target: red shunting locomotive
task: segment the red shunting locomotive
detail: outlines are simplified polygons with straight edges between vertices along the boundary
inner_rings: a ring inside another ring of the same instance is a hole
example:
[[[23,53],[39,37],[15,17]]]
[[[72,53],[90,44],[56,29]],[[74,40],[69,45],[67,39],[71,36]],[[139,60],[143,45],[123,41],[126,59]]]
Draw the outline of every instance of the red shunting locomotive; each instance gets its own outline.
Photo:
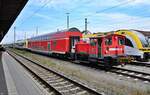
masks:
[[[76,44],[76,56],[77,58],[75,59],[86,61],[91,61],[99,63],[104,63],[104,65],[108,65],[110,66],[117,65],[121,63],[124,64],[125,62],[129,62],[129,60],[130,58],[125,55],[124,52],[125,37],[121,35],[115,34],[108,34],[110,35],[105,35],[94,37],[89,38],[89,42],[85,41],[87,42],[81,41]]]

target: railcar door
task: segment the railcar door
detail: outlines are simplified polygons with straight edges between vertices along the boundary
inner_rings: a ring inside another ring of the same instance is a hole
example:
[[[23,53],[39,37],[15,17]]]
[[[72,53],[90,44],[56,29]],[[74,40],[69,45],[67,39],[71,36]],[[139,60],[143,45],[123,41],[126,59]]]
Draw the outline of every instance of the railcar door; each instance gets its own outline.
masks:
[[[75,47],[76,41],[77,43],[80,39],[80,37],[78,36],[73,36],[71,37],[70,38],[70,51],[71,53],[75,53]]]

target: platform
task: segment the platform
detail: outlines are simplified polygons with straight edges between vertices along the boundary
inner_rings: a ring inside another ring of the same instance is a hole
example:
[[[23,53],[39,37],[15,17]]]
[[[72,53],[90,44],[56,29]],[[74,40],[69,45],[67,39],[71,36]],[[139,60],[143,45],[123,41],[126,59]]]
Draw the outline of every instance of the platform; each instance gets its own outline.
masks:
[[[42,86],[41,88],[38,82],[34,79],[33,78],[20,64],[9,55],[5,52],[3,52],[2,55],[2,64],[0,64],[1,71],[0,72],[2,73],[0,77],[1,77],[0,81],[2,85],[0,85],[0,92],[4,94],[0,94],[1,95],[46,95],[42,89]]]
[[[8,92],[5,78],[3,66],[1,58],[2,58],[2,52],[0,52],[0,95],[8,95]]]

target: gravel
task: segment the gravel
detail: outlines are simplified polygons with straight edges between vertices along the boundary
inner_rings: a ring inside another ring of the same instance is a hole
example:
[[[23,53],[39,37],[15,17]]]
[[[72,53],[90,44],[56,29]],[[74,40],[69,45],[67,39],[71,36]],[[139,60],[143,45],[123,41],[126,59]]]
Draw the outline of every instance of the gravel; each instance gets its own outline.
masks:
[[[138,71],[146,73],[149,73],[150,75],[150,67],[141,66],[131,65],[126,65],[123,67],[119,67],[122,68],[132,70]]]
[[[23,52],[16,50],[17,51],[35,60],[37,60],[42,63],[60,72],[62,72],[66,75],[67,75],[77,80],[78,80],[84,84],[85,84],[94,88],[101,92],[103,92],[107,95],[150,95],[150,83],[145,83],[138,80],[134,80],[123,76],[114,74],[109,72],[106,72],[102,70],[99,70],[84,66],[78,64],[74,64],[70,62],[59,60],[48,57],[43,56],[35,54],[27,53],[28,52]],[[135,68],[131,67],[134,69],[145,71],[145,69],[141,69],[134,67]],[[125,68],[126,68],[130,67],[126,65]],[[146,72],[149,72],[150,70],[149,71],[147,70]]]

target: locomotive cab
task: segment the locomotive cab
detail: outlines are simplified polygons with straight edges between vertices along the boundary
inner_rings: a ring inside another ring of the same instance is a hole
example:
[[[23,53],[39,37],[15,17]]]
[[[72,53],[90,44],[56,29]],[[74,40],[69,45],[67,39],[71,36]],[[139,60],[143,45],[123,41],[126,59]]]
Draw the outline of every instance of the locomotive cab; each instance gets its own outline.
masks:
[[[104,51],[103,52],[104,56],[108,56],[115,57],[123,55],[124,51],[123,47],[124,49],[125,38],[123,36],[119,35],[109,35],[105,37],[103,45]]]
[[[121,64],[130,63],[133,59],[134,61],[133,57],[129,56],[128,56],[124,53],[126,52],[125,49],[125,36],[119,35],[114,35],[113,33],[113,35],[105,37],[104,50],[104,61],[109,62],[114,64],[114,63]]]
[[[117,34],[118,35],[114,34],[109,34],[111,35],[105,35],[98,37],[90,38],[89,54],[89,58],[91,62],[91,60],[94,61],[92,60],[99,62],[101,62],[108,65],[109,63],[109,65],[113,65],[122,63],[129,62],[129,58],[124,55],[124,51],[125,37]]]
[[[125,50],[124,52],[125,46],[125,37],[121,35],[115,34],[110,34],[108,35],[98,35],[93,37],[89,37],[89,41],[83,42],[85,41],[81,41],[77,43],[75,48],[76,50],[76,56],[77,58],[75,59],[79,60],[86,61],[84,60],[89,61],[93,63],[93,62],[98,64],[102,64],[106,66],[110,66],[119,65],[123,63],[129,62],[130,58],[124,54]]]

